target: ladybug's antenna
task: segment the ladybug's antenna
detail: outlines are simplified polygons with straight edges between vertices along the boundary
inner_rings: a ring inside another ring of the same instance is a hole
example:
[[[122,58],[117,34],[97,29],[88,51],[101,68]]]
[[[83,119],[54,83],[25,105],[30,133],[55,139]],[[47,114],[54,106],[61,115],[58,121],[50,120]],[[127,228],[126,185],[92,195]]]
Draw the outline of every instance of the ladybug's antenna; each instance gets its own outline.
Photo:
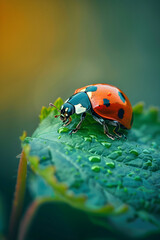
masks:
[[[61,112],[54,104],[50,103],[49,106],[55,107],[59,112]]]
[[[49,106],[54,107],[61,113],[61,112],[54,104],[50,103]],[[61,115],[59,114],[60,115],[55,115],[55,118],[59,117]]]

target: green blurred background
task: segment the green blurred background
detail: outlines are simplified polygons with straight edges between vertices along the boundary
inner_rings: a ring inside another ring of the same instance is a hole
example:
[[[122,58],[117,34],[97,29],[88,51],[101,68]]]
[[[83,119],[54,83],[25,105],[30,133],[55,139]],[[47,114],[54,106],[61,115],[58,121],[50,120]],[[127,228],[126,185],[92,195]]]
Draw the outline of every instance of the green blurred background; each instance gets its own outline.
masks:
[[[21,151],[19,137],[25,129],[30,136],[37,126],[39,121],[38,116],[43,105],[48,106],[48,103],[53,101],[59,96],[65,99],[73,94],[74,90],[85,85],[95,83],[107,83],[115,85],[124,91],[128,96],[133,106],[137,101],[145,101],[146,105],[151,105],[160,106],[160,99],[159,95],[160,87],[160,2],[159,0],[83,0],[43,0],[4,1],[2,0],[0,4],[1,31],[0,38],[0,93],[1,99],[0,104],[1,122],[0,126],[1,140],[0,183],[0,190],[5,197],[6,204],[11,205],[16,178],[18,162],[19,161],[16,157]]]

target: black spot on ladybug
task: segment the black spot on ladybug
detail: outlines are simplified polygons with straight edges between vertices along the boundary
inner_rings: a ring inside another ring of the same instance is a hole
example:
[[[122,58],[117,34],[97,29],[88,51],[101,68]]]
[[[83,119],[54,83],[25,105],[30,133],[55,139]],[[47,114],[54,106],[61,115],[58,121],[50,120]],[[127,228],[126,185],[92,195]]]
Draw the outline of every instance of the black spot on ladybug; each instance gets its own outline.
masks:
[[[118,94],[123,103],[125,103],[125,101],[126,101],[124,96],[123,93],[119,92],[118,93]]]
[[[103,99],[103,102],[106,107],[109,107],[110,105],[110,103],[108,99]]]
[[[132,112],[132,116],[130,124],[132,127],[134,116]]]
[[[97,89],[97,87],[95,86],[90,86],[86,88],[85,92],[95,92]]]
[[[119,109],[118,113],[118,117],[121,119],[123,119],[124,111],[124,109],[120,108],[122,109]]]

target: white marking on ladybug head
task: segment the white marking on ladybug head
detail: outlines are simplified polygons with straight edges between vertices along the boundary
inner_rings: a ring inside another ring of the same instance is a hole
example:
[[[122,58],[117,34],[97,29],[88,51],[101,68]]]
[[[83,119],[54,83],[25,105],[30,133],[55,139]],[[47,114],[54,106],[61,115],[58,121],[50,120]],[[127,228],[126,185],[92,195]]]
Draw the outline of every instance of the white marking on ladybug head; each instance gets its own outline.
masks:
[[[88,97],[91,99],[92,95],[92,92],[87,92]]]
[[[81,105],[82,104],[76,104],[78,105],[74,105],[75,109],[75,113],[78,114],[80,114],[86,112],[86,108]]]
[[[61,107],[61,111],[63,108],[63,104]]]
[[[65,110],[66,113],[68,110],[68,106]]]

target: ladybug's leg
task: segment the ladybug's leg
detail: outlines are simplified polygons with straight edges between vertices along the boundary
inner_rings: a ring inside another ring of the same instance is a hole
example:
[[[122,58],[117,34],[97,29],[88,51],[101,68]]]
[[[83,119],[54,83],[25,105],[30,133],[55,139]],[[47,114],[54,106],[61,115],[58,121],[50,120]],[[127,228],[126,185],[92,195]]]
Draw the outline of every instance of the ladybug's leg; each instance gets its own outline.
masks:
[[[69,125],[72,120],[72,118],[70,116],[68,120],[67,118],[67,122],[65,122],[63,126],[65,126]]]
[[[109,130],[107,125],[104,119],[96,116],[94,115],[92,115],[95,120],[102,125],[103,125],[104,130],[104,134],[108,136],[106,137],[108,137],[113,140],[115,140],[116,137],[117,139],[117,136],[115,136],[109,133]]]
[[[116,121],[114,121],[116,124],[116,126],[113,130],[113,131],[115,134],[116,135],[121,138],[122,137],[124,137],[126,140],[126,136],[122,133],[119,133],[120,127],[120,123]]]
[[[105,122],[104,120],[103,126],[104,130],[104,134],[108,135],[106,136],[113,140],[116,140],[114,139],[118,137],[115,135],[115,136],[109,133],[109,131],[108,127]]]
[[[115,134],[116,135],[119,137],[122,137],[122,134],[118,132],[120,130],[120,126],[119,122],[116,122],[117,125],[116,126],[113,130],[113,131]]]
[[[76,128],[71,130],[69,133],[71,136],[72,133],[76,133],[80,128],[82,123],[86,116],[86,112],[82,113],[80,122],[77,124]]]

